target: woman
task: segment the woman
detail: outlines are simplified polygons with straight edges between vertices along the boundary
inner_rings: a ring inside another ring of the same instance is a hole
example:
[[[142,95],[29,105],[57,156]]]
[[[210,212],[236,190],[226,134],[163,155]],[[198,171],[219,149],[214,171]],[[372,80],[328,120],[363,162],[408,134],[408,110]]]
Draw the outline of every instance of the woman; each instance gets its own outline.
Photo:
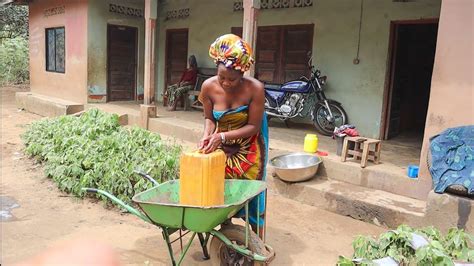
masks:
[[[167,95],[168,111],[175,111],[177,104],[179,98],[183,95],[190,90],[194,88],[196,82],[197,76],[197,62],[195,56],[191,55],[188,60],[189,67],[183,73],[180,80],[177,84],[172,85],[168,87],[166,93]]]
[[[217,65],[217,76],[208,79],[203,83],[199,99],[202,103],[204,108],[205,124],[204,135],[199,144],[199,148],[205,153],[209,153],[217,149],[221,149],[227,154],[226,178],[258,180],[265,180],[268,149],[268,130],[266,118],[264,114],[264,87],[261,82],[251,77],[244,77],[243,73],[249,69],[253,63],[252,51],[249,45],[237,36],[232,34],[228,34],[220,37],[211,45],[209,53]],[[250,212],[249,219],[254,228],[257,223],[257,209],[263,214],[265,207],[265,196],[262,192],[259,196],[261,205],[257,207],[257,198],[250,203]],[[261,217],[259,226],[263,226],[263,217]]]

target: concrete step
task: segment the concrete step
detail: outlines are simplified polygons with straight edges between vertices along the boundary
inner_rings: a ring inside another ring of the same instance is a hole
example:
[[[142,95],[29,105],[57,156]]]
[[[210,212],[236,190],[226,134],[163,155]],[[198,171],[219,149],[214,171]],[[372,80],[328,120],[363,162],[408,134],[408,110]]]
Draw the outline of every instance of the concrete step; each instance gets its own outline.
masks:
[[[309,205],[324,209],[335,213],[352,217],[356,219],[382,226],[394,228],[403,223],[413,226],[419,226],[423,224],[424,215],[426,207],[426,202],[378,190],[362,187],[336,180],[328,179],[324,177],[317,177],[310,181],[298,183],[287,183],[272,175],[273,169],[269,167],[267,173],[267,181],[270,192],[270,198],[272,194],[278,194],[284,197]],[[179,139],[179,143],[188,150],[195,148],[196,143]],[[161,134],[164,139],[173,142],[174,137]]]
[[[126,106],[120,105],[116,105],[112,103],[102,104],[104,103],[95,103],[91,104],[87,104],[85,107],[86,111],[92,108],[96,108],[105,112],[117,114],[119,117],[119,121],[121,125],[128,125],[132,126],[133,125],[138,126],[140,121],[140,114],[139,110],[135,109],[135,105]]]
[[[61,99],[53,97],[46,96],[29,92],[17,92],[15,96],[16,100],[16,104],[19,108],[24,109],[29,112],[48,117],[55,117],[57,116],[73,114],[84,110],[84,105],[79,103],[68,101]]]
[[[447,233],[448,229],[454,227],[461,228],[472,234],[474,233],[474,200],[471,198],[444,193],[440,194],[431,191],[428,196],[425,223],[427,225],[433,225],[445,233]]]
[[[327,156],[322,157],[323,162],[317,175],[341,181],[359,186],[370,188],[417,199],[425,200],[431,188],[431,184],[421,184],[421,180],[408,178],[403,170],[398,167],[387,162],[376,165],[371,164],[365,168],[360,168],[360,163],[356,162],[348,161],[344,163],[340,161],[340,157],[334,154],[330,154]],[[202,136],[203,132],[203,123],[196,123],[196,118],[186,120],[171,116],[162,117],[150,119],[149,128],[152,131],[171,136],[184,140],[197,143]],[[302,145],[292,143],[280,138],[270,130],[270,159],[274,156],[291,152],[302,152]]]
[[[149,130],[155,132],[166,135],[170,136],[174,136],[175,138],[195,143],[198,143],[203,135],[203,123],[199,123],[192,121],[188,121],[175,118],[176,117],[164,117],[154,118],[150,119],[149,124]]]
[[[392,228],[394,228],[403,223],[412,226],[422,226],[427,202],[402,196],[379,190],[375,190],[370,188],[362,187],[331,179],[315,178],[307,182],[295,183],[288,183],[280,180],[279,178],[268,175],[268,183],[271,190],[296,201],[360,220]]]
[[[319,176],[308,182],[294,183],[289,183],[282,181],[272,175],[273,169],[268,167],[267,181],[271,198],[272,193],[309,205],[324,209],[335,213],[352,217],[356,219],[382,226],[394,228],[403,223],[413,226],[419,226],[423,224],[424,215],[426,207],[426,202],[378,190],[362,187],[336,180],[329,179]],[[189,150],[195,147],[196,143],[179,139],[179,142],[184,148]],[[172,142],[174,138],[168,135],[161,134],[164,139]]]

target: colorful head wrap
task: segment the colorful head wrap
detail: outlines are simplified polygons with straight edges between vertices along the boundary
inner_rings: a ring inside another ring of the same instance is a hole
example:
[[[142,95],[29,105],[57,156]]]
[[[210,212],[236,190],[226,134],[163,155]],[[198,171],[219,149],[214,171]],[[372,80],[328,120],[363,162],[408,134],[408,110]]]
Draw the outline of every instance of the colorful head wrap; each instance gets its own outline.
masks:
[[[252,50],[249,44],[241,39],[239,36],[232,34],[226,34],[216,39],[215,43],[212,43],[210,47],[209,52],[210,57],[214,59],[215,63],[222,63],[228,68],[232,68],[236,70],[240,70],[242,72],[249,70],[251,66],[254,62],[254,58],[252,56]]]

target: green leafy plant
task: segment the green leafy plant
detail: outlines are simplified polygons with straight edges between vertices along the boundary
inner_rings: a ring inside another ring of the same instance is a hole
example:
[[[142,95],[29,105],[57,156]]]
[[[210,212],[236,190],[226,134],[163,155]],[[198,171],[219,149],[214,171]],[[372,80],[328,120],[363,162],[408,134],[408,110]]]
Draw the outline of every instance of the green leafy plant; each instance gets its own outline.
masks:
[[[352,261],[352,259],[347,258],[343,256],[339,256],[338,263],[337,261],[337,266],[353,266],[357,265]]]
[[[27,5],[15,5],[8,4],[4,5],[0,5],[0,42],[4,39],[9,38],[22,37],[26,39],[28,38],[28,18],[29,10]]]
[[[12,39],[4,39],[0,44],[0,73],[2,73],[0,76],[0,85],[15,84],[25,83],[29,81],[29,67],[28,40],[22,37],[17,37]]]
[[[455,228],[451,228],[443,240],[443,245],[445,248],[447,254],[457,260],[472,262],[474,262],[474,250],[470,249],[470,247],[474,242],[474,237],[466,232],[462,229]]]
[[[427,240],[442,241],[442,239],[443,239],[440,231],[434,227],[433,226],[429,226],[427,227],[426,227],[419,229],[416,230],[416,233],[425,237]]]
[[[430,242],[427,246],[422,247],[417,250],[415,255],[416,259],[416,265],[443,265],[450,266],[454,264],[450,256],[446,254],[445,249],[439,241],[434,240]]]
[[[25,153],[44,163],[46,175],[53,179],[61,190],[82,197],[85,193],[80,189],[87,187],[103,189],[115,195],[120,199],[127,202],[137,193],[149,188],[151,184],[134,173],[135,168],[149,173],[160,183],[178,175],[179,157],[181,150],[181,146],[164,143],[159,135],[137,127],[125,128],[120,126],[117,115],[108,114],[96,109],[90,109],[79,117],[71,116],[63,116],[52,119],[45,119],[32,123],[22,137],[26,147]],[[96,195],[105,200],[109,200],[102,196]]]
[[[381,257],[389,256],[401,263],[408,264],[413,257],[416,252],[411,248],[410,243],[412,239],[412,235],[413,229],[405,225],[401,225],[395,230],[389,231],[380,235],[379,238],[379,249]]]
[[[354,250],[354,254],[353,257],[356,258],[363,258],[372,260],[380,257],[380,250],[378,242],[373,238],[371,237],[358,235],[352,244]]]
[[[396,260],[402,265],[454,265],[454,261],[469,262],[474,262],[474,237],[461,229],[451,228],[444,237],[439,230],[431,226],[419,229],[414,229],[406,225],[401,225],[397,229],[386,232],[380,235],[377,240],[368,236],[357,236],[352,243],[354,249],[354,253],[351,260],[340,255],[337,265],[370,265],[370,261],[388,256]],[[415,251],[411,245],[413,233],[424,236],[428,240],[429,244],[419,248]]]

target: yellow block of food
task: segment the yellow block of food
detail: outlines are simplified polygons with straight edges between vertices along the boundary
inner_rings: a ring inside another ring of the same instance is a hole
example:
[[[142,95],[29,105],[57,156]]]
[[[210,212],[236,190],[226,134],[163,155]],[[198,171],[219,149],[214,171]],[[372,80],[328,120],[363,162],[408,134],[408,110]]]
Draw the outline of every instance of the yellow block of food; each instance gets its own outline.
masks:
[[[225,174],[226,156],[224,152],[219,150],[208,154],[198,152],[200,151],[184,153],[180,159],[180,203],[185,205],[202,206],[207,206],[224,205],[224,188]]]

